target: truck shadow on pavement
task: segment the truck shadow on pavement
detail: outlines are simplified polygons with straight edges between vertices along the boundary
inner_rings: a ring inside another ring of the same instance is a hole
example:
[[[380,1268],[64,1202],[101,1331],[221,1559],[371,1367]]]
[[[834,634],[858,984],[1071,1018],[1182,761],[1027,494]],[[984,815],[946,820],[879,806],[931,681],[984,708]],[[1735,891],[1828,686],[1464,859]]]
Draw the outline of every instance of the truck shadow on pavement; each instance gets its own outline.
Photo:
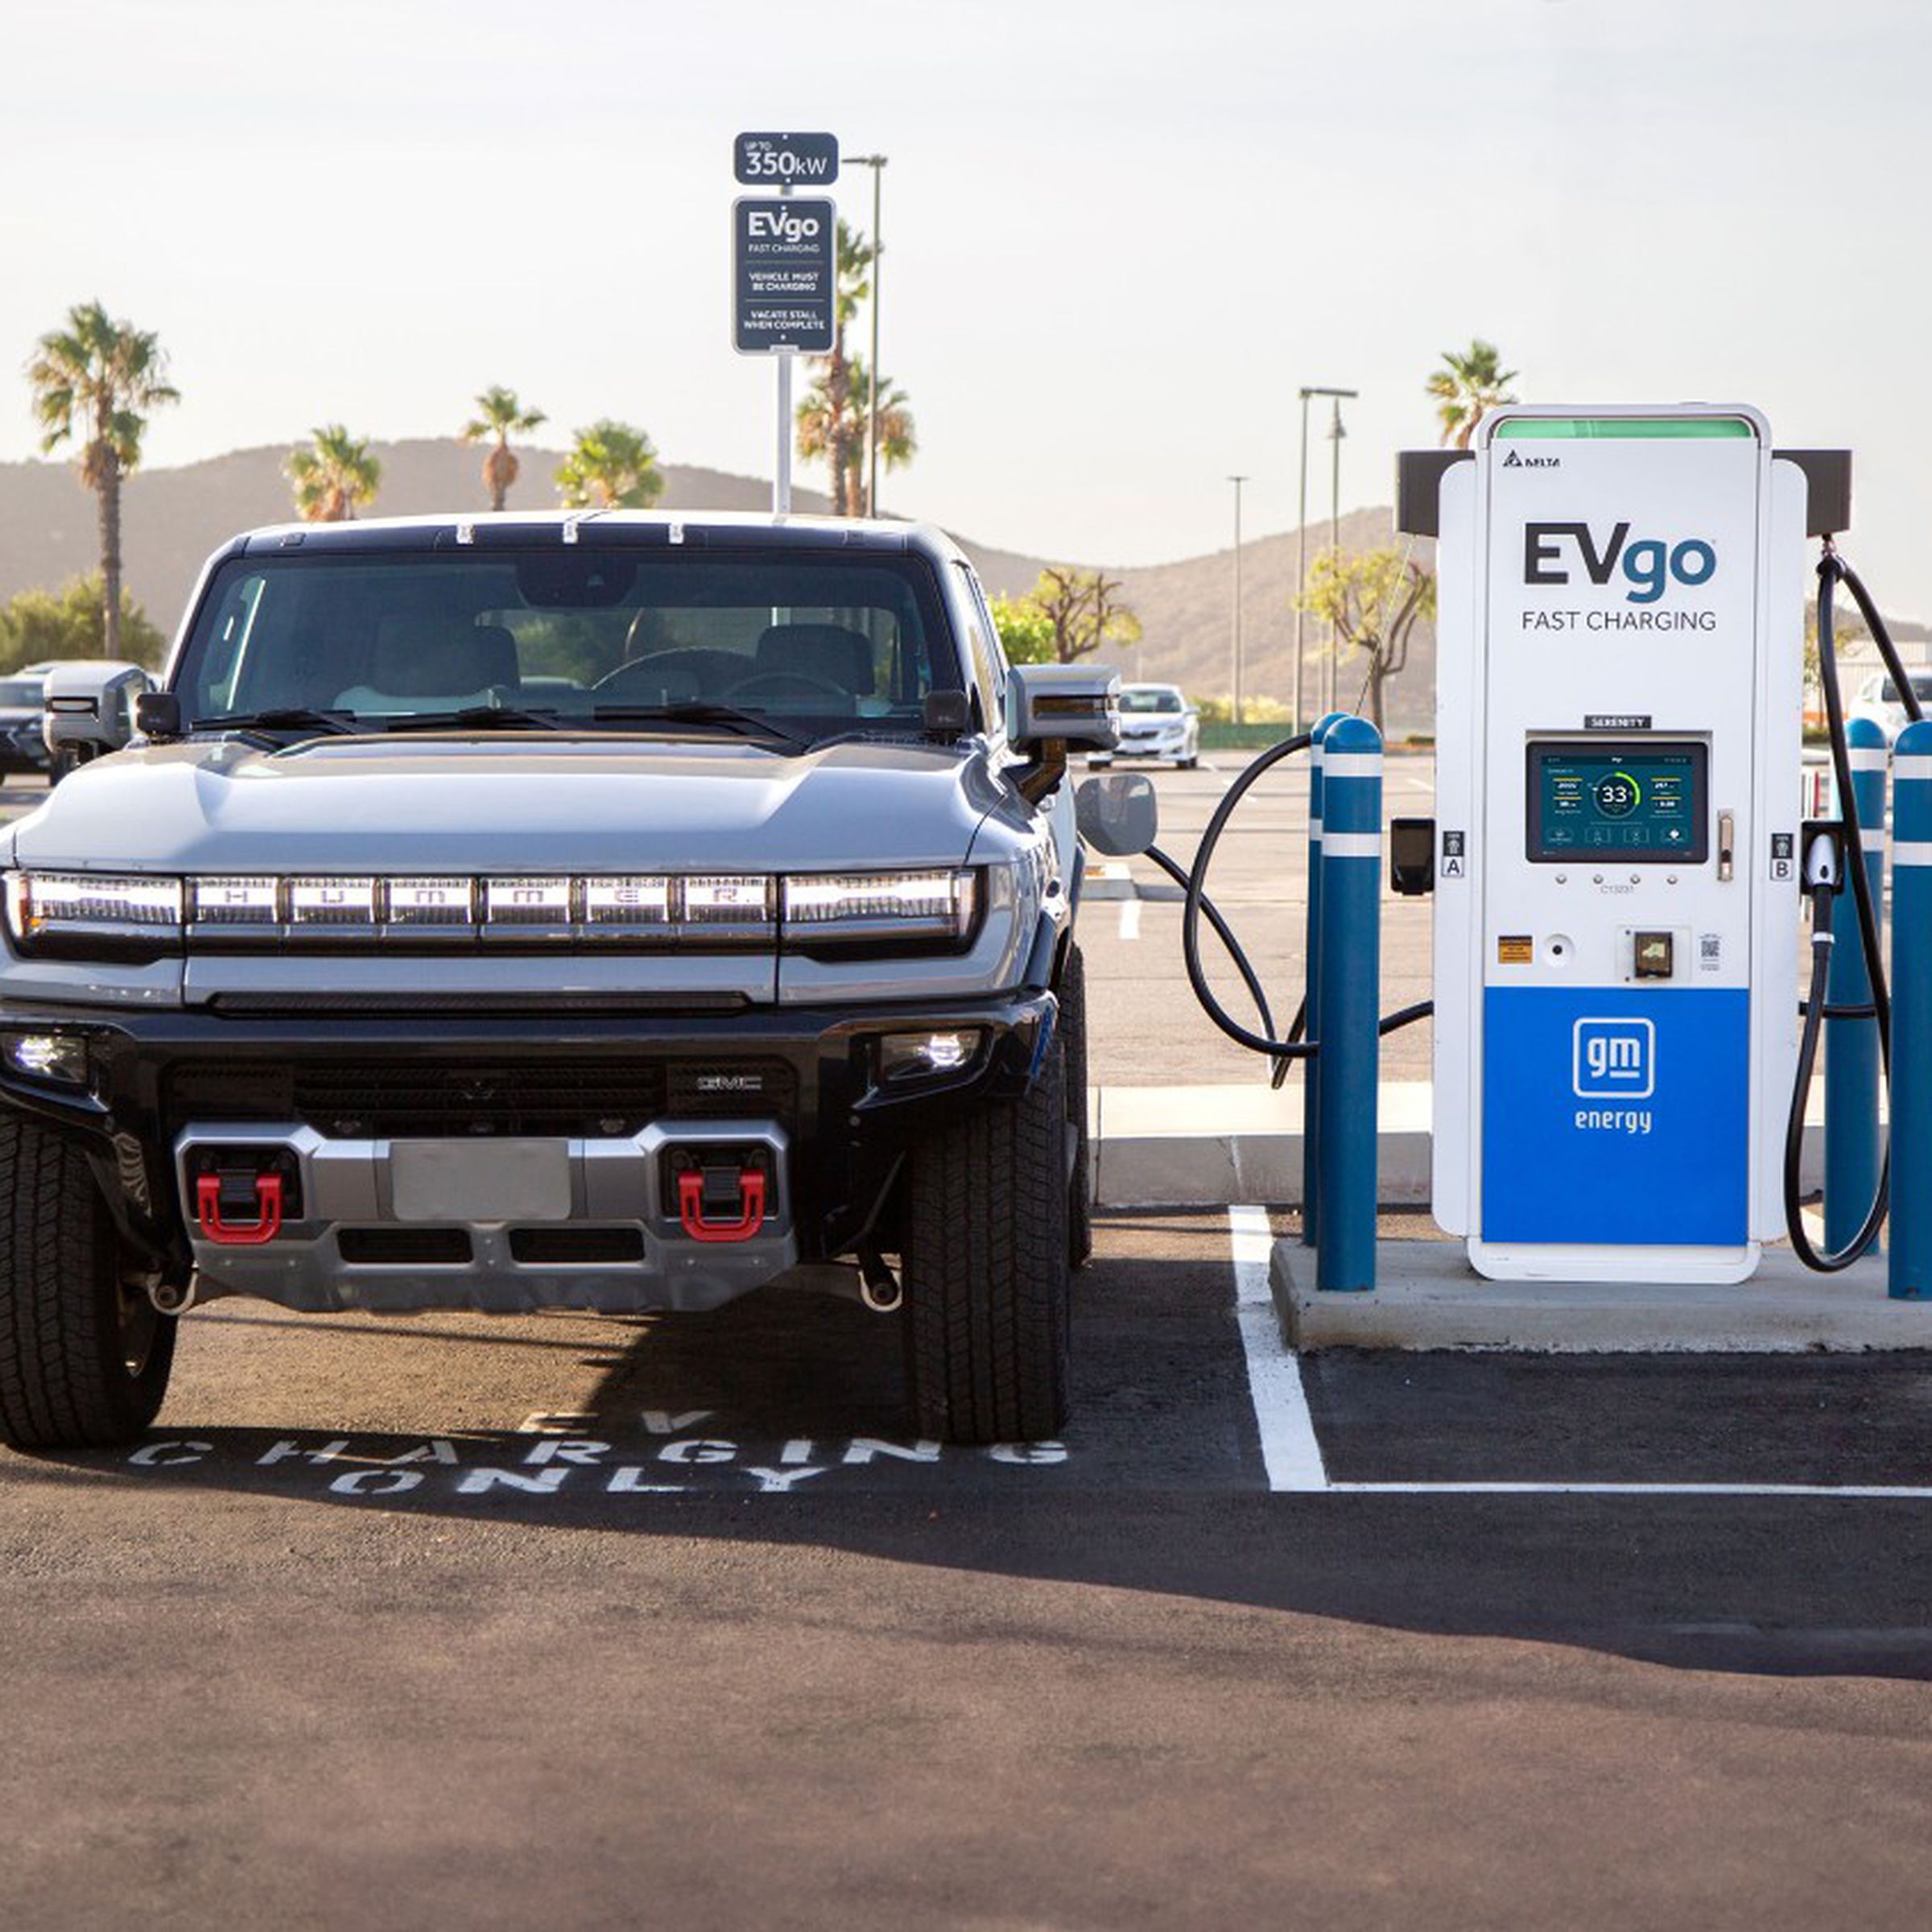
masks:
[[[502,1327],[455,1316],[377,1322],[203,1313],[183,1359],[205,1344],[225,1373],[185,1377],[159,1427],[131,1452],[0,1458],[0,1490],[98,1497],[100,1482],[149,1492],[157,1516],[207,1493],[531,1530],[808,1547],[985,1575],[1177,1596],[1432,1634],[1537,1640],[1695,1670],[1932,1678],[1932,1507],[1909,1500],[1666,1495],[1269,1493],[1224,1263],[1209,1240],[1179,1257],[1113,1252],[1078,1283],[1075,1415],[1063,1442],[957,1448],[910,1437],[901,1402],[901,1322],[815,1297],[763,1293],[710,1315],[615,1323],[564,1316]],[[1496,1405],[1474,1404],[1449,1358],[1410,1358],[1385,1365],[1384,1381],[1420,1393],[1458,1430],[1483,1432]],[[1387,1394],[1362,1390],[1377,1364],[1325,1358],[1311,1371],[1311,1393],[1346,1436]],[[1588,1377],[1572,1362],[1552,1388],[1572,1416]],[[292,1426],[238,1426],[202,1418],[266,1411]],[[1931,1381],[1920,1364],[1902,1385],[1920,1417]],[[516,1413],[520,1426],[481,1428],[454,1418]],[[1610,1406],[1631,1400],[1608,1370]],[[1495,1384],[1494,1363],[1477,1367],[1475,1386]]]

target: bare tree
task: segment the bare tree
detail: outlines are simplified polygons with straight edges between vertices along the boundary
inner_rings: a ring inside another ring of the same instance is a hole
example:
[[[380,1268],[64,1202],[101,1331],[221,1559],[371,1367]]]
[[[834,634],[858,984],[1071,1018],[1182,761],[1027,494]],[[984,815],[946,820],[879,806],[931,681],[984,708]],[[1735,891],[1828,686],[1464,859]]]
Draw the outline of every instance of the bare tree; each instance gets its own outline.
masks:
[[[1069,663],[1110,643],[1129,646],[1141,637],[1141,622],[1122,598],[1121,580],[1108,579],[1099,571],[1086,572],[1069,566],[1044,568],[1029,599],[1050,625],[1055,660]]]

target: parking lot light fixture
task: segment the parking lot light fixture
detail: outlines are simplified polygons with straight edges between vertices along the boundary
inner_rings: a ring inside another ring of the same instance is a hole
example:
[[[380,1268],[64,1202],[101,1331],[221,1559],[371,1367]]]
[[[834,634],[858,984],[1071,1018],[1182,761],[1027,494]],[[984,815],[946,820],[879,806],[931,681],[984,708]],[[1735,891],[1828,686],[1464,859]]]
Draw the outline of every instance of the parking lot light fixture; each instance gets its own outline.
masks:
[[[1352,390],[1304,385],[1298,392],[1301,407],[1294,654],[1294,732],[1299,734],[1307,725],[1303,700],[1305,671],[1304,634],[1305,615],[1300,603],[1306,588],[1308,511],[1308,435],[1310,399],[1319,395],[1335,398],[1339,421],[1339,399],[1353,399],[1359,393]]]
[[[1232,561],[1232,720],[1236,726],[1243,723],[1243,648],[1241,601],[1241,493],[1243,484],[1250,478],[1244,474],[1232,474],[1227,478],[1234,486],[1234,525]]]
[[[865,502],[866,516],[877,515],[879,407],[883,384],[879,361],[880,332],[880,291],[883,246],[881,233],[882,171],[890,158],[881,153],[848,158],[847,165],[869,167],[873,172],[873,211],[870,315],[870,355],[867,436],[867,484]]]

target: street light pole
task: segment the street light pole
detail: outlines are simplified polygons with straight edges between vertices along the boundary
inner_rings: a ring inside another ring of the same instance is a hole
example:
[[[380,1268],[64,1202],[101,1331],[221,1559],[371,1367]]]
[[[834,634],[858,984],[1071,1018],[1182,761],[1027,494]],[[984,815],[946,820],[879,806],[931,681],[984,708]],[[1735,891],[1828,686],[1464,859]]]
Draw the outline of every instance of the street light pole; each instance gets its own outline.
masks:
[[[1340,565],[1339,524],[1339,485],[1341,443],[1346,432],[1342,424],[1339,394],[1331,398],[1331,422],[1329,433],[1332,445],[1330,553],[1335,568]],[[1339,667],[1338,658],[1339,624],[1332,615],[1329,625],[1329,645],[1325,679],[1326,688],[1325,711],[1335,710]]]
[[[1354,398],[1358,391],[1317,386],[1305,386],[1298,391],[1301,406],[1299,510],[1298,521],[1297,583],[1294,650],[1295,661],[1294,729],[1298,735],[1311,720],[1305,717],[1303,706],[1305,659],[1303,646],[1305,613],[1300,605],[1306,589],[1307,559],[1309,402],[1315,395],[1335,398],[1339,419],[1339,398]],[[1318,696],[1323,683],[1318,679]]]
[[[882,171],[890,157],[881,154],[850,158],[849,165],[871,168],[873,174],[873,259],[871,266],[870,365],[867,436],[868,479],[865,513],[869,517],[877,514],[878,437],[880,400],[882,382],[879,364],[881,259],[883,251],[881,232]]]
[[[1228,479],[1234,485],[1234,539],[1232,564],[1232,722],[1238,726],[1244,721],[1244,675],[1241,601],[1241,490],[1247,475],[1230,475]]]

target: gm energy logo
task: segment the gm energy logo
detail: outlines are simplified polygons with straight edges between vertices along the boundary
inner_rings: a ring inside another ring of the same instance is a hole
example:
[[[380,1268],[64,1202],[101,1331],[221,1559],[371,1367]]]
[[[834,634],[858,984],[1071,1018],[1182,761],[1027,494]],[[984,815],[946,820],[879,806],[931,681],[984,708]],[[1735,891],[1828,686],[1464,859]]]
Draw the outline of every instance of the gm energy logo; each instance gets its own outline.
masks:
[[[1713,545],[1705,539],[1647,538],[1630,541],[1631,523],[1627,520],[1616,523],[1601,542],[1587,522],[1525,522],[1524,581],[1531,585],[1555,587],[1571,583],[1571,562],[1579,564],[1591,583],[1600,587],[1608,585],[1618,571],[1631,587],[1624,592],[1628,601],[1641,605],[1656,603],[1672,584],[1692,588],[1707,583],[1715,573],[1717,561]]]
[[[1648,1018],[1583,1018],[1576,1020],[1573,1031],[1573,1091],[1578,1099],[1633,1100],[1651,1098],[1655,1086],[1655,1027]]]

